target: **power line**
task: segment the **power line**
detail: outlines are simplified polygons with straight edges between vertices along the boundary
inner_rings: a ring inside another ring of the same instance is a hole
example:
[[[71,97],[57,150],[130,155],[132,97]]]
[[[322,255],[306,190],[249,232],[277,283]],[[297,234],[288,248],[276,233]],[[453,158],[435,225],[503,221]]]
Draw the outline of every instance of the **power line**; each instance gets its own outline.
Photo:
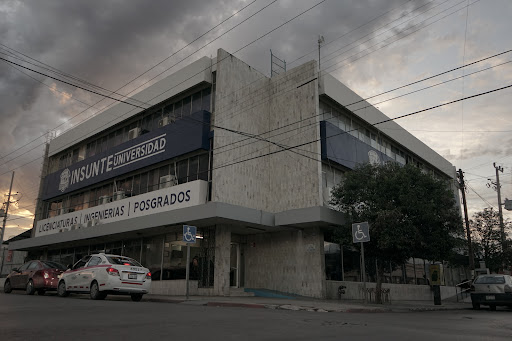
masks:
[[[466,7],[466,6],[449,13],[445,16],[434,21],[421,27],[416,30],[406,34],[397,39],[374,50],[369,52],[366,54],[351,60],[349,63],[344,64],[337,68],[331,71],[331,73],[349,64],[361,59],[386,47],[417,32],[433,24],[438,22],[443,19],[460,11]],[[350,59],[356,55],[360,54],[361,52],[355,54],[330,66],[325,69],[326,70],[337,64],[346,60]],[[369,50],[379,44],[374,44],[365,50]],[[467,6],[470,6],[481,0],[477,0]],[[420,24],[416,25],[417,26]]]
[[[393,29],[410,21],[425,13],[426,13],[447,2],[451,0],[447,0],[440,3],[431,8],[427,9],[427,10],[420,13],[407,20],[396,25],[376,35],[376,36],[366,40],[351,48],[330,59],[324,60],[324,63],[332,60],[352,50],[358,46],[370,41],[383,34],[392,30]],[[341,50],[346,47],[347,47],[360,40],[376,32],[394,22],[398,20],[403,19],[403,16],[402,16],[382,26],[350,43],[324,56],[322,59],[324,59],[330,55]],[[428,2],[423,5],[419,7],[408,13],[409,15],[415,11],[428,5]],[[325,68],[325,70],[337,64],[336,62],[330,66]],[[388,39],[387,37],[384,41]]]
[[[503,90],[512,87],[512,85],[502,87],[477,94],[469,96],[448,102],[406,114],[393,118],[391,118],[371,124],[374,126],[388,122],[403,118],[408,117],[424,112],[455,103],[465,100],[485,95],[491,93]],[[278,151],[271,152],[266,154],[260,155],[247,159],[233,163],[222,165],[215,169],[222,168],[237,164],[243,162],[255,159],[285,151],[289,149],[293,149],[313,143],[321,141],[321,139],[317,139],[312,141],[306,142]],[[331,138],[340,135],[348,133],[358,129],[354,129],[349,131],[343,131],[343,132],[326,137],[327,138]]]
[[[13,62],[2,57],[0,57],[0,60],[2,60],[6,62],[31,71],[38,74],[48,77],[55,80],[75,87],[94,94],[120,102],[126,104],[136,107],[136,108],[147,109],[147,108],[119,99],[103,94],[100,93],[93,90],[82,87],[52,76],[35,70],[14,62]]]
[[[141,74],[119,88],[115,92],[120,90],[137,79],[141,77],[156,67],[172,57],[186,48],[198,40],[218,27],[257,1],[255,0],[250,3],[239,10],[235,11],[232,15],[222,21],[210,29],[172,54]],[[94,106],[104,100],[104,97],[100,100],[92,105],[87,104],[89,107],[54,128],[55,129],[61,126]],[[42,62],[36,60],[20,52],[6,46],[2,44],[0,45],[17,52],[22,55],[38,62],[44,65],[48,65]],[[16,151],[33,142],[44,135],[41,136],[24,145],[4,156],[4,157],[10,155]],[[141,85],[127,94],[129,94],[142,86]],[[243,24],[247,19],[242,22]],[[240,22],[237,26],[241,24]],[[50,67],[54,69],[51,65]],[[127,95],[122,95],[125,97]]]
[[[408,0],[394,8],[383,13],[372,19],[364,24],[363,24],[336,38],[329,42],[323,44],[322,46],[324,47],[335,42],[336,41],[352,33],[365,26],[383,16],[401,7],[412,0]],[[290,65],[303,58],[311,54],[312,53],[316,53],[317,49],[316,48],[300,57],[297,58],[288,63]],[[413,10],[414,11],[417,9]]]

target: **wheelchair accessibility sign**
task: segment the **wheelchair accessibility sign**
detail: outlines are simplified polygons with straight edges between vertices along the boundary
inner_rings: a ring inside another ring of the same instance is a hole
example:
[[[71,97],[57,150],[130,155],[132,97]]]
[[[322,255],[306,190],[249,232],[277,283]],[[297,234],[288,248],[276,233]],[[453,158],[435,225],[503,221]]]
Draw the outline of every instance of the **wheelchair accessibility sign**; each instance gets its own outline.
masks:
[[[357,243],[368,242],[370,241],[369,228],[368,222],[363,222],[359,223],[356,223],[352,224],[352,229],[353,243]]]
[[[183,242],[190,243],[196,243],[196,237],[197,227],[195,226],[183,225]]]

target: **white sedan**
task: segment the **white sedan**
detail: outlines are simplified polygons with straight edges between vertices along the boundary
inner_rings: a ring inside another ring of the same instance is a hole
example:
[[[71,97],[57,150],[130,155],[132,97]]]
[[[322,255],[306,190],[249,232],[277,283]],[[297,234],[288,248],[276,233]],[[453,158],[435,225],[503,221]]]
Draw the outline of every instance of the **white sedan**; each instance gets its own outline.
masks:
[[[143,295],[149,292],[151,281],[151,274],[149,270],[136,261],[128,257],[100,253],[84,257],[69,269],[61,274],[58,285],[57,292],[59,296],[65,297],[72,293],[90,293],[91,299],[99,300],[103,299],[109,294],[130,294],[133,301],[140,301]]]

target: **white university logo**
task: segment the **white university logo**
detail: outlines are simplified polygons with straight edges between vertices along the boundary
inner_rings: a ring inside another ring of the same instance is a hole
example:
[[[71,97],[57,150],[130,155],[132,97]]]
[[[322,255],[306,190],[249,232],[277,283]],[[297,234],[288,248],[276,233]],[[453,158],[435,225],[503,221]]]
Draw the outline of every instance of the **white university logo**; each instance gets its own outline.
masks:
[[[379,156],[377,152],[373,150],[371,150],[368,152],[369,162],[370,164],[375,165],[381,164],[381,161]]]
[[[71,174],[68,168],[65,168],[67,169],[63,170],[60,176],[59,190],[62,192],[63,192],[68,188]]]

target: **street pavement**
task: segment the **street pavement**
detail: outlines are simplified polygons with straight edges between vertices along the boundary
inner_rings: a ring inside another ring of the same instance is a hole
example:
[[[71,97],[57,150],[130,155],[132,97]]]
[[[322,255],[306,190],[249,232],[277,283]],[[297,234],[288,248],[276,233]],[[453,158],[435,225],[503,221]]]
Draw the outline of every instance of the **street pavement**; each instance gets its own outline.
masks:
[[[485,309],[478,311],[470,309],[468,304],[445,304],[441,306],[414,303],[398,302],[385,306],[377,307],[359,302],[329,301],[302,299],[289,300],[258,297],[192,297],[188,300],[182,297],[148,295],[140,302],[132,302],[130,297],[109,295],[106,300],[100,301],[91,300],[88,295],[72,295],[62,299],[54,294],[29,296],[22,291],[9,294],[0,293],[0,340],[81,340],[102,339],[143,340],[173,339],[186,340],[288,340],[292,341],[311,340],[390,340],[441,341],[512,340],[511,310],[500,308],[496,311]],[[433,308],[441,311],[424,311]]]
[[[444,302],[440,305],[434,305],[434,302],[424,301],[396,301],[389,304],[374,304],[351,300],[327,300],[304,298],[287,299],[279,298],[258,297],[244,296],[189,296],[189,298],[182,296],[175,296],[155,295],[149,294],[144,296],[143,301],[156,302],[164,302],[188,305],[205,306],[232,307],[258,308],[286,310],[320,312],[372,313],[387,312],[441,311],[446,310],[462,310],[471,309],[471,303],[465,302]]]

